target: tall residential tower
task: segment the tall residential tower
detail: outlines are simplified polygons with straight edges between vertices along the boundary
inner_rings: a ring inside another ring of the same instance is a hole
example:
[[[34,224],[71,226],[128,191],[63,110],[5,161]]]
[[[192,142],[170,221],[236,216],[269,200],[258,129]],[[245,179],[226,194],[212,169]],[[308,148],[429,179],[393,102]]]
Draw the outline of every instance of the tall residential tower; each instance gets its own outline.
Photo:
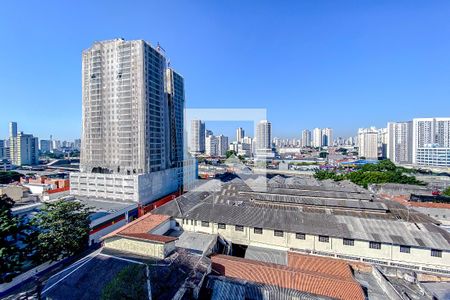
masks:
[[[177,168],[182,160],[184,92],[183,78],[167,66],[165,55],[161,50],[142,40],[126,41],[122,39],[115,39],[96,43],[82,53],[82,140],[80,156],[80,173],[71,173],[71,194],[85,196],[148,203],[180,188],[182,183]]]

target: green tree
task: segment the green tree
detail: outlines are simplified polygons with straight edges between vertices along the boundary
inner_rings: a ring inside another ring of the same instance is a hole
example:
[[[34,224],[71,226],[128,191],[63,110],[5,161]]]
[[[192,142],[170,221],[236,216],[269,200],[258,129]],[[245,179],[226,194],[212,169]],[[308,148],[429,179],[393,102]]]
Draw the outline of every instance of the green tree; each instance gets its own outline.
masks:
[[[129,299],[131,300],[138,299],[147,299],[146,278],[145,266],[143,265],[134,264],[126,267],[119,272],[116,277],[106,284],[102,290],[101,299],[104,300]]]
[[[226,158],[228,159],[230,156],[238,154],[233,150],[227,150],[226,153]]]
[[[443,191],[443,195],[448,196],[450,196],[450,186],[448,187]]]
[[[61,201],[46,203],[45,207],[33,218],[32,223],[39,231],[36,235],[33,244],[35,252],[34,260],[38,262],[54,261],[79,253],[87,248],[89,240],[90,222],[89,216],[90,212],[89,208],[77,201]]]
[[[23,253],[18,245],[21,239],[21,234],[22,228],[19,219],[12,214],[11,209],[14,205],[14,201],[6,195],[2,195],[0,198],[0,283],[8,282],[20,272],[23,261]]]
[[[320,158],[326,158],[328,155],[328,153],[326,152],[320,152],[319,155]]]
[[[11,171],[0,171],[0,184],[8,184],[15,181],[19,181],[22,176],[23,178],[23,175],[17,172]]]

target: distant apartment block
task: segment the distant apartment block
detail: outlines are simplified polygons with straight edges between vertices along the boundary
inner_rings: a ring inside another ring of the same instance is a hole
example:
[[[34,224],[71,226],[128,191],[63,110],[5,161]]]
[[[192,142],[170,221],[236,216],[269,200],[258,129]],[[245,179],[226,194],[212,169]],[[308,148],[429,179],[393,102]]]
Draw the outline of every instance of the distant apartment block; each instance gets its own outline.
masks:
[[[322,130],[319,128],[314,128],[312,134],[312,146],[317,148],[322,147]]]
[[[82,133],[80,157],[80,173],[71,173],[71,194],[75,195],[137,202],[145,204],[180,189],[183,183],[183,135],[184,87],[183,78],[168,66],[164,53],[143,40],[126,41],[122,39],[116,39],[95,43],[82,53]]]
[[[378,130],[373,127],[368,128],[360,128],[358,131],[358,139],[359,151],[358,153],[359,157],[364,157],[365,159],[376,160],[378,159]]]
[[[213,134],[206,136],[205,141],[205,154],[209,156],[217,156],[218,150],[218,141],[217,139]]]
[[[266,120],[262,120],[257,124],[256,131],[256,151],[257,155],[265,156],[266,155],[271,155],[272,153],[272,126],[270,122]]]
[[[413,120],[413,138],[412,151],[413,163],[419,165],[446,167],[450,167],[450,118],[417,118]]]
[[[404,164],[408,164],[412,163],[412,150],[413,128],[411,120],[404,122],[389,122],[387,126],[388,133],[387,148],[387,158],[396,163]]]
[[[226,156],[226,153],[228,149],[229,142],[228,137],[227,137],[223,135],[218,135],[220,136],[216,136],[217,140],[217,155],[222,157]]]
[[[41,153],[47,153],[52,151],[53,149],[53,144],[51,140],[40,140],[40,149]]]
[[[378,131],[378,157],[384,159],[388,158],[387,157],[387,153],[388,135],[388,129],[386,128],[379,128]]]
[[[306,129],[307,130],[303,130],[302,133],[301,146],[304,147],[310,147],[311,145],[311,131]]]
[[[332,146],[333,144],[333,130],[330,128],[323,128],[322,131],[321,135],[322,143],[321,141],[321,146]]]
[[[245,135],[244,129],[240,127],[238,129],[237,127],[236,134],[236,141],[239,143],[241,143]]]
[[[193,120],[191,121],[190,138],[190,152],[196,154],[204,153],[205,151],[205,137],[206,139],[205,123],[200,120]]]
[[[16,122],[12,122],[9,124],[10,132],[10,136],[9,140],[10,148],[10,158],[11,164],[17,166],[30,165],[34,165],[38,164],[39,160],[39,156],[38,149],[39,151],[38,138],[30,134],[25,134],[22,132],[18,132]]]

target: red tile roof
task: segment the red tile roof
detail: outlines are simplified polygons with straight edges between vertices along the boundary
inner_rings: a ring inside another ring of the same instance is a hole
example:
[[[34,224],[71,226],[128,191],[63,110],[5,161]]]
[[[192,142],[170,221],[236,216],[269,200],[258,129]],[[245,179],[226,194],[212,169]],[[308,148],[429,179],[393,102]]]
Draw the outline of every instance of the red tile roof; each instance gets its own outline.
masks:
[[[292,268],[298,269],[300,271],[308,271],[320,273],[326,276],[326,275],[335,277],[343,279],[353,280],[353,275],[350,267],[345,261],[336,259],[306,255],[292,252],[288,252],[288,266]]]
[[[167,243],[176,240],[177,238],[163,236],[150,233],[151,231],[172,218],[170,216],[166,215],[155,214],[149,213],[119,228],[114,231],[103,237],[103,240],[117,235],[127,237],[139,238],[140,239],[158,242],[162,242]]]
[[[340,299],[364,300],[365,296],[361,287],[355,280],[345,277],[332,276],[317,272],[309,271],[303,271],[299,269],[287,266],[250,260],[242,258],[234,257],[223,255],[215,255],[211,257],[213,270],[221,275],[251,281],[266,284],[279,286],[284,288],[293,289],[318,295]],[[318,264],[324,263],[321,260]]]

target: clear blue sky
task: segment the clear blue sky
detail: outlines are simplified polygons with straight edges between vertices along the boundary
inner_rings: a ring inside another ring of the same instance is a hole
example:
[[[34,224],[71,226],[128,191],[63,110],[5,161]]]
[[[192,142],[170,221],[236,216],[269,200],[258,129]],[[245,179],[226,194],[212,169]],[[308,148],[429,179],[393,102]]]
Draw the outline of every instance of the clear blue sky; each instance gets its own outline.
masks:
[[[353,135],[357,128],[371,125],[384,126],[388,120],[404,120],[417,117],[450,116],[450,1],[383,1],[307,0],[285,1],[96,1],[11,1],[2,1],[0,12],[0,137],[7,136],[7,123],[11,120],[18,121],[20,130],[44,137],[50,135],[62,139],[72,139],[79,136],[81,128],[81,50],[90,46],[93,41],[118,37],[149,40],[154,46],[158,41],[164,47],[174,67],[185,76],[187,107],[266,108],[276,136],[299,136],[301,129],[327,126],[335,128],[336,135]],[[221,133],[219,129],[213,127],[215,133]]]

